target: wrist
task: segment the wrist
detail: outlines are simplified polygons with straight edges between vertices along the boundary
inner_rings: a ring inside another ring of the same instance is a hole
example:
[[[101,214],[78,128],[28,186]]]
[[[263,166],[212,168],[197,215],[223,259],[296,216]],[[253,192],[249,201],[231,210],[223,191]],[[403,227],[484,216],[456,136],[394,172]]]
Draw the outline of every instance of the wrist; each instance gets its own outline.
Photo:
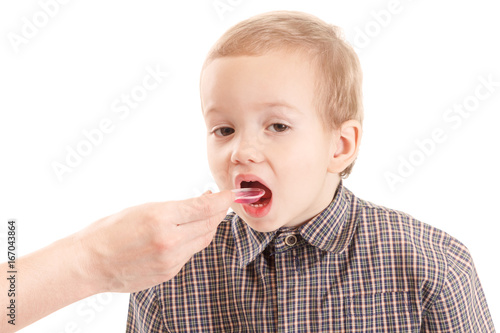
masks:
[[[106,292],[101,284],[100,285],[101,280],[99,276],[99,266],[96,262],[92,249],[88,241],[80,231],[68,237],[60,240],[62,249],[67,249],[65,256],[68,258],[69,276],[70,279],[78,284],[80,298],[82,299],[98,293]]]

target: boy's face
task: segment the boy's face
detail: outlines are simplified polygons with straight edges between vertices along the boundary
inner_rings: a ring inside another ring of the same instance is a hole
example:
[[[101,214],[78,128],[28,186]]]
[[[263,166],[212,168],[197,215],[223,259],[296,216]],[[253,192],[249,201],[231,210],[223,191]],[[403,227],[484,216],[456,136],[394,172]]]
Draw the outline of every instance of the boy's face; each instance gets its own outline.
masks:
[[[309,59],[301,54],[281,51],[259,56],[245,56],[217,58],[206,67],[202,75],[200,88],[203,114],[207,128],[207,150],[210,169],[220,190],[244,187],[262,187],[256,180],[264,184],[269,190],[264,197],[262,207],[253,207],[247,204],[233,203],[231,208],[255,230],[263,232],[272,231],[284,226],[289,227],[298,226],[309,220],[325,208],[332,201],[339,179],[338,174],[329,172],[329,164],[336,150],[335,132],[325,133],[313,104],[315,97],[315,74]]]

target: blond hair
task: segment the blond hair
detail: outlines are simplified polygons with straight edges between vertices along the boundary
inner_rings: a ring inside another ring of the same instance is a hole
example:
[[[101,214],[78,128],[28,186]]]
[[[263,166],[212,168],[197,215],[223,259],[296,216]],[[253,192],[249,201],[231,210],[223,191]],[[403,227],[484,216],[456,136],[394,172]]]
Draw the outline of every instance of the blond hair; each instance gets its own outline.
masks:
[[[354,119],[362,123],[363,119],[362,90],[362,72],[358,57],[351,46],[343,38],[341,29],[325,22],[315,16],[301,12],[293,11],[273,11],[249,18],[233,26],[223,34],[210,50],[203,65],[202,71],[213,59],[231,56],[256,56],[263,55],[271,51],[283,50],[303,52],[312,57],[312,63],[316,65],[317,73],[320,77],[315,87],[318,98],[314,102],[325,131],[337,130],[344,121]],[[345,178],[351,173],[354,161],[340,173],[341,177]]]

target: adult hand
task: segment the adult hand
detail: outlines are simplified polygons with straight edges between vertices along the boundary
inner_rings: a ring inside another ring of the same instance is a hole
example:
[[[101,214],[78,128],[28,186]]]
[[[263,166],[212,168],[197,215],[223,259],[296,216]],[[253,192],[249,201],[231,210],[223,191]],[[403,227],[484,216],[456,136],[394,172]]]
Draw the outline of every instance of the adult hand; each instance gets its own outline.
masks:
[[[218,225],[222,221],[234,199],[234,194],[228,190],[213,194],[208,191],[199,197],[178,201],[148,203],[128,208],[118,213],[99,220],[75,235],[75,239],[80,243],[85,256],[84,265],[88,277],[93,281],[97,292],[133,292],[142,290],[173,278],[193,255],[208,246],[214,237]]]

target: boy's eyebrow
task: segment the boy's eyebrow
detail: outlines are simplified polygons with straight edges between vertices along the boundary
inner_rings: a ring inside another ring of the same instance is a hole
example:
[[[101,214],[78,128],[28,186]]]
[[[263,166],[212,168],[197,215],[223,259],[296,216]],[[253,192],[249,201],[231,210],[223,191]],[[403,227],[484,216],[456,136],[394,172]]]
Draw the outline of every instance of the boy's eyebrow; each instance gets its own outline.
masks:
[[[259,109],[264,108],[285,108],[293,111],[299,114],[303,113],[298,109],[284,102],[265,102],[267,103],[262,103],[258,104],[259,108]],[[205,116],[209,114],[210,112],[214,112],[216,113],[221,111],[213,106],[206,111]]]
[[[269,103],[265,103],[259,104],[265,108],[280,108],[284,107],[293,111],[297,113],[302,114],[302,112],[298,109],[290,105],[285,102],[267,102]]]

